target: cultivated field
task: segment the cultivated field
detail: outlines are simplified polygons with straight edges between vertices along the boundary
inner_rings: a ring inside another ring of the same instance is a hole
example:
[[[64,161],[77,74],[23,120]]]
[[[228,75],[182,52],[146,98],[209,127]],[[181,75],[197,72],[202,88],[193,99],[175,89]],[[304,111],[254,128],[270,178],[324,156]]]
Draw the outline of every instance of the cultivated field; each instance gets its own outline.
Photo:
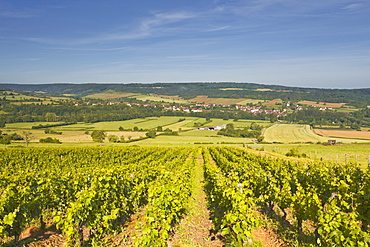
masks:
[[[255,103],[263,102],[263,100],[247,99],[241,98],[237,99],[229,98],[208,98],[208,96],[197,96],[196,98],[190,99],[188,100],[191,102],[202,103],[211,104],[230,105],[236,104],[243,105],[250,103],[257,104]]]
[[[311,129],[309,125],[287,124],[276,124],[268,128],[267,128],[264,134],[265,138],[264,141],[268,142],[293,143],[301,143],[310,142],[314,143],[319,142],[327,142],[329,138],[320,136],[314,133]],[[336,138],[344,143],[351,143],[355,141],[360,142],[369,142],[365,139],[356,140],[345,138]]]
[[[364,169],[366,169],[369,162],[370,148],[370,144],[340,144],[334,145],[312,144],[254,144],[248,146],[258,149],[262,149],[267,152],[275,153],[283,155],[283,156],[293,148],[298,150],[300,154],[305,153],[309,159],[316,159],[326,161],[342,163],[347,163],[352,162],[361,164]]]
[[[107,91],[109,92],[98,93],[89,95],[84,98],[99,99],[115,99],[119,98],[133,96],[138,94],[132,93],[117,92],[111,91]]]
[[[349,130],[341,130],[323,129],[315,129],[314,132],[319,135],[325,137],[336,137],[340,138],[359,139],[365,139],[370,140],[370,131],[365,130],[361,131]]]
[[[138,100],[145,101],[153,101],[160,102],[175,103],[181,103],[185,104],[190,103],[187,101],[182,99],[178,99],[170,96],[162,97],[154,95],[150,95],[136,94],[138,95],[130,96],[130,98],[134,98]]]
[[[275,106],[277,104],[281,104],[283,101],[280,99],[276,99],[268,101],[262,104],[265,106]]]
[[[298,102],[299,104],[308,105],[319,107],[324,107],[339,108],[346,104],[344,103],[336,103],[322,102],[306,101],[302,101]]]

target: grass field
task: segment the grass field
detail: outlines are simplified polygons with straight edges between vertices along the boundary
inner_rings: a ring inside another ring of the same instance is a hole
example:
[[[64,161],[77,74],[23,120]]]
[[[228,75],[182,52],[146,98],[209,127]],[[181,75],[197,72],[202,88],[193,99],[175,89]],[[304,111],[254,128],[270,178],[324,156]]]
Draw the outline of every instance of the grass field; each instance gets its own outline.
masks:
[[[263,102],[263,100],[248,99],[242,98],[237,99],[233,98],[208,98],[208,96],[197,96],[196,98],[190,99],[189,100],[190,102],[203,103],[211,104],[230,105],[236,104],[240,105],[244,105],[248,103],[251,103],[256,104],[260,102]]]
[[[100,122],[94,123],[81,123],[72,125],[64,126],[59,127],[58,129],[63,130],[97,130],[114,131],[118,131],[119,127],[123,127],[125,129],[132,129],[136,126],[140,129],[150,129],[155,128],[159,126],[168,126],[177,123],[181,117],[147,117],[149,118],[138,119],[134,119],[123,121]],[[198,119],[194,117],[194,118],[188,117],[187,120]]]
[[[112,91],[108,91],[106,92],[98,93],[89,95],[84,97],[84,98],[99,99],[115,99],[119,98],[133,96],[138,94],[133,93],[117,92]]]
[[[188,104],[189,102],[185,100],[182,100],[171,97],[166,97],[166,98],[153,95],[149,95],[137,94],[139,95],[130,96],[130,98],[134,98],[138,100],[145,101],[153,101],[160,102],[175,103],[179,103]]]
[[[276,99],[268,101],[262,104],[265,106],[275,106],[277,104],[281,104],[283,101],[280,99]]]
[[[370,131],[366,130],[361,131],[351,130],[343,130],[323,129],[315,129],[314,132],[324,137],[336,137],[340,138],[359,139],[365,139],[370,140]]]
[[[306,101],[302,101],[298,102],[299,104],[308,105],[319,107],[324,107],[339,108],[346,104],[344,103],[336,103],[322,102]]]
[[[43,100],[46,98],[38,97],[31,96],[20,94],[21,93],[16,93],[9,91],[3,91],[8,94],[6,95],[1,95],[2,99],[4,97],[8,100],[12,101],[13,100],[18,101],[23,100],[27,100],[31,99],[36,100]],[[11,93],[13,93],[13,95],[8,95]]]
[[[226,120],[220,119],[210,119],[213,121],[205,125],[206,127],[219,125],[231,123],[235,126],[233,127],[240,128],[249,127],[253,122],[263,126],[266,127],[270,126],[272,124],[268,121],[256,120],[243,120],[241,119],[235,122],[233,119]]]
[[[269,142],[293,143],[297,143],[314,142],[312,143],[321,142],[327,142],[329,138],[320,136],[316,134],[311,130],[309,125],[285,124],[276,124],[266,129],[264,136],[265,137],[264,141]],[[368,140],[363,139],[359,140],[355,140],[346,138],[335,138],[345,143],[351,143],[356,141],[359,142],[368,142]]]
[[[54,124],[58,124],[60,122],[23,122],[21,123],[7,123],[4,129],[17,129],[28,130],[32,129],[32,126],[37,126],[41,124],[42,125]]]

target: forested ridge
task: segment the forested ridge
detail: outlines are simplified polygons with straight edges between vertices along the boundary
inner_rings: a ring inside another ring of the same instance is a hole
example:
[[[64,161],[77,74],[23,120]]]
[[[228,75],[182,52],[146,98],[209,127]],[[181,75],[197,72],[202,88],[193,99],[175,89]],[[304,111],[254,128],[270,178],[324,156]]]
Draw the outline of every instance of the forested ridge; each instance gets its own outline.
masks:
[[[325,89],[313,88],[291,87],[275,85],[270,85],[251,83],[233,83],[229,82],[217,83],[154,83],[108,84],[91,83],[85,84],[69,84],[65,83],[55,84],[0,84],[0,88],[24,92],[27,91],[33,92],[42,91],[52,95],[75,94],[80,97],[95,93],[99,93],[111,90],[118,92],[124,92],[148,94],[151,93],[169,95],[178,95],[183,98],[188,99],[195,97],[201,94],[210,97],[235,98],[241,98],[262,99],[264,100],[280,98],[283,100],[288,100],[295,101],[304,100],[321,101],[337,103],[346,103],[358,106],[370,105],[370,88],[358,89]]]

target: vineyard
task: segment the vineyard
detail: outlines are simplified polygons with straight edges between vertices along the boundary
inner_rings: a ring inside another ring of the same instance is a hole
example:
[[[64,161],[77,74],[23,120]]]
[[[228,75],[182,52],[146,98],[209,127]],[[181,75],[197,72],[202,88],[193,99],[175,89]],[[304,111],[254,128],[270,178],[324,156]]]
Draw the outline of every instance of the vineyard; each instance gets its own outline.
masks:
[[[197,148],[111,147],[87,147],[83,148],[52,148],[0,149],[0,246],[37,246],[37,239],[21,237],[26,228],[34,226],[41,230],[54,225],[62,238],[62,242],[68,246],[169,246],[179,224],[189,211],[189,203],[194,195],[194,186],[205,191],[213,234],[227,246],[262,246],[255,240],[253,230],[266,226],[266,221],[273,221],[278,227],[277,234],[289,246],[367,246],[370,242],[368,228],[370,217],[370,173],[361,169],[356,165],[342,165],[318,162],[296,162],[253,154],[248,149],[225,147]],[[141,215],[137,223],[135,236],[130,236],[127,226],[133,215]]]

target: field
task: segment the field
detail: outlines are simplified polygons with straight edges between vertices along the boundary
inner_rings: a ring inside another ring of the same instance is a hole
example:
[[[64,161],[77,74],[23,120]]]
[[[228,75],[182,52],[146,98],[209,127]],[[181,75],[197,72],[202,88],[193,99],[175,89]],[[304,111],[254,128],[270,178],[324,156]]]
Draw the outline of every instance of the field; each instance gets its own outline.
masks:
[[[178,122],[181,117],[147,117],[149,118],[135,119],[128,120],[122,121],[103,122],[91,123],[80,123],[72,125],[62,126],[57,129],[64,130],[96,130],[113,131],[117,131],[121,126],[125,129],[132,129],[137,126],[140,129],[150,129],[155,128],[159,126],[166,127],[166,128]],[[194,117],[190,117],[186,120],[191,121],[198,119]],[[178,126],[181,127],[181,124]]]
[[[161,97],[154,95],[149,95],[137,94],[139,95],[130,96],[130,98],[134,98],[138,100],[144,101],[144,102],[148,100],[149,101],[163,102],[172,103],[183,103],[188,104],[189,102],[185,100],[181,99],[177,99],[175,96],[175,98],[170,96],[168,97]]]
[[[274,143],[272,142],[287,143],[301,143],[310,142],[314,143],[318,142],[322,142],[326,143],[329,138],[317,135],[312,130],[309,125],[287,124],[276,124],[268,128],[267,128],[264,134],[265,138],[264,141]],[[355,140],[347,138],[335,138],[343,143],[362,142],[368,142],[368,140],[364,139]]]
[[[305,153],[309,159],[327,161],[337,163],[356,163],[361,164],[363,169],[367,169],[369,163],[370,149],[370,144],[368,143],[366,144],[340,144],[334,145],[312,144],[258,144],[248,145],[251,147],[259,150],[262,149],[267,152],[272,153],[276,153],[284,156],[292,149],[297,149],[300,154]]]
[[[283,101],[280,99],[276,99],[268,101],[262,104],[265,106],[275,106],[277,104],[281,104]]]
[[[321,102],[305,101],[301,101],[297,103],[300,103],[298,104],[309,105],[319,107],[326,107],[335,108],[339,108],[345,105],[345,103],[337,103]]]
[[[263,102],[263,100],[248,99],[238,98],[240,99],[226,98],[208,98],[208,96],[197,96],[196,98],[190,99],[188,100],[191,102],[202,103],[211,104],[230,105],[236,104],[240,105],[244,105],[248,103],[252,103],[255,104],[261,102]]]
[[[107,92],[93,94],[86,96],[85,97],[85,98],[98,99],[114,99],[126,97],[133,96],[137,94],[131,93],[126,93],[109,91]]]
[[[323,129],[315,129],[314,132],[319,135],[325,137],[335,137],[339,138],[358,139],[365,139],[370,140],[370,131],[366,130],[361,131],[351,130],[341,130]]]
[[[25,95],[20,93],[17,93],[9,91],[5,91],[2,93],[7,93],[7,95],[1,95],[2,99],[4,97],[8,100],[13,101],[11,100],[18,101],[27,100],[31,99],[36,101],[37,100],[42,100],[42,101],[46,98],[41,97],[37,97]],[[14,95],[8,95],[12,93]]]

